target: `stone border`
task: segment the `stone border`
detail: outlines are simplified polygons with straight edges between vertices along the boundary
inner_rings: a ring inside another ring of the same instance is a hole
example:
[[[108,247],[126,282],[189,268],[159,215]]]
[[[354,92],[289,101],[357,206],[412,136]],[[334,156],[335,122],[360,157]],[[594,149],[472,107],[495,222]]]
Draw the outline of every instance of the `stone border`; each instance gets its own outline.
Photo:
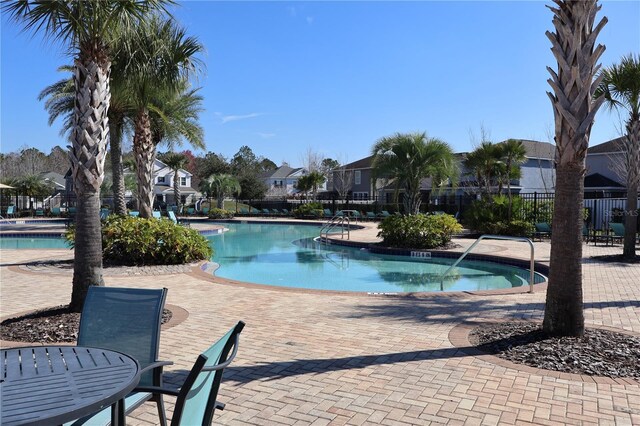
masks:
[[[522,364],[518,364],[494,355],[489,354],[478,349],[469,340],[469,335],[471,331],[480,326],[490,324],[499,324],[505,321],[487,320],[480,320],[476,321],[466,321],[455,326],[450,331],[448,337],[451,344],[465,353],[478,358],[488,363],[515,370],[531,374],[578,382],[627,386],[630,385],[640,386],[640,381],[631,378],[623,377],[613,378],[601,376],[592,376],[583,374],[569,373],[538,368]],[[605,326],[588,325],[589,328],[600,329],[619,333],[636,337],[640,337],[640,334],[621,329]],[[537,321],[530,321],[516,320],[520,322],[539,322]]]
[[[165,304],[165,309],[172,311],[172,318],[166,323],[161,325],[161,331],[165,331],[179,325],[189,317],[189,312],[185,309],[179,306],[171,304]],[[38,342],[31,342],[13,341],[0,339],[0,347],[3,348],[19,347],[34,346],[46,346],[50,345],[63,346],[75,346],[75,344],[71,342],[48,342],[44,343]],[[5,320],[27,315],[36,311],[31,310],[29,311],[25,311],[0,318],[0,322],[4,322]]]

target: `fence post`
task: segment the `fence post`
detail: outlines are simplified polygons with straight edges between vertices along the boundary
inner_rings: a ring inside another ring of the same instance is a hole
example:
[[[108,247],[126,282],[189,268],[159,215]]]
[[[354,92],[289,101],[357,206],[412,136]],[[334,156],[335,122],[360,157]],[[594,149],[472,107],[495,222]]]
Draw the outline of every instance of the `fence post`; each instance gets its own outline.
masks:
[[[536,223],[539,222],[538,217],[538,211],[537,196],[537,192],[534,191],[534,215],[533,215],[535,224]]]

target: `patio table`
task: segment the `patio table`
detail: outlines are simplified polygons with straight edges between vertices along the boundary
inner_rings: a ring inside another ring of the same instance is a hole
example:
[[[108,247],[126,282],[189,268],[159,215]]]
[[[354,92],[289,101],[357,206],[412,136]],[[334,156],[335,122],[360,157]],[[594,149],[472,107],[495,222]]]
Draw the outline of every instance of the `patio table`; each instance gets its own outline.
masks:
[[[2,371],[0,378],[0,424],[5,426],[18,425],[56,425],[86,416],[111,405],[112,425],[124,425],[124,410],[121,401],[139,382],[140,368],[136,360],[122,353],[103,349],[73,346],[39,346],[18,348],[2,349],[1,354],[0,367]]]

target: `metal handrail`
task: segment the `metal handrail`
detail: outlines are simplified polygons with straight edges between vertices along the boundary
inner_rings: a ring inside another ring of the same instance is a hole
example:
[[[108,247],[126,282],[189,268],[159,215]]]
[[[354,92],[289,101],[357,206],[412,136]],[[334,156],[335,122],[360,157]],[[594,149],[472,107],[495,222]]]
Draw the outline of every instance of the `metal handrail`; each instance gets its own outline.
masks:
[[[441,280],[442,282],[452,269],[456,267],[477,244],[481,241],[485,239],[507,240],[527,242],[530,246],[531,250],[530,269],[530,288],[529,293],[534,293],[533,287],[535,278],[534,263],[535,256],[534,255],[535,251],[534,246],[530,238],[522,237],[518,237],[495,235],[481,235],[454,263],[441,275]]]
[[[346,225],[347,239],[350,240],[350,221],[349,217],[335,215],[332,219],[321,228],[320,233],[321,240],[324,238],[325,243],[328,239],[329,232],[339,226],[341,227],[341,238],[345,239],[344,238],[345,228],[345,222],[346,220]]]

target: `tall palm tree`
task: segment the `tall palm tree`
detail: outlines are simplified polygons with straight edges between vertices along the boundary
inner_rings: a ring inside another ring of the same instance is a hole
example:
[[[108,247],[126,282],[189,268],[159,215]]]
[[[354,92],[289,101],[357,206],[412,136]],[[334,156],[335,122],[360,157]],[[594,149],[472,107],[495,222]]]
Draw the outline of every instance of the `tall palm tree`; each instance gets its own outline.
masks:
[[[174,173],[173,180],[173,189],[175,202],[177,207],[177,211],[180,212],[181,201],[180,194],[180,183],[178,173],[180,169],[183,169],[188,162],[188,158],[184,154],[171,152],[162,156],[161,159]]]
[[[520,177],[520,165],[526,161],[526,149],[521,140],[509,139],[500,143],[501,149],[502,161],[504,162],[506,171],[506,180],[509,204],[508,211],[508,219],[511,220],[512,214],[512,203],[511,180]]]
[[[599,65],[595,65],[606,48],[601,45],[596,46],[596,38],[607,21],[606,16],[594,27],[596,15],[600,8],[596,0],[553,0],[557,7],[551,7],[555,32],[547,32],[558,67],[558,73],[547,67],[551,77],[548,81],[554,92],[547,92],[552,102],[555,120],[556,166],[556,186],[551,244],[549,282],[547,292],[543,325],[544,331],[552,335],[582,336],[584,332],[584,323],[581,268],[582,248],[581,234],[584,187],[585,159],[591,130],[596,112],[604,100],[602,96],[594,99],[593,95],[602,77],[595,78]]]
[[[129,45],[124,47],[132,58],[142,57],[131,61],[132,67],[127,70],[128,78],[128,92],[135,110],[134,117],[134,135],[133,146],[137,164],[138,192],[141,217],[151,217],[153,197],[153,167],[156,155],[156,145],[161,138],[154,134],[153,113],[161,115],[163,100],[172,99],[174,94],[185,91],[185,83],[189,77],[199,72],[202,64],[196,56],[203,51],[203,47],[196,38],[186,36],[185,30],[172,21],[153,17],[129,35]],[[194,91],[191,97],[197,97]]]
[[[226,195],[239,194],[241,190],[240,184],[237,178],[228,174],[210,175],[203,183],[205,191],[206,192],[216,197],[217,201],[217,208],[222,209],[224,206],[224,199]]]
[[[33,210],[33,199],[39,197],[45,197],[52,194],[53,190],[52,186],[46,182],[38,175],[25,175],[17,179],[15,186],[18,192],[22,195],[27,195],[29,203],[29,210]]]
[[[109,127],[109,140],[112,176],[110,189],[113,194],[114,204],[114,213],[120,215],[126,215],[125,187],[122,158],[122,139],[129,112],[126,92],[123,87],[125,75],[122,69],[122,64],[126,63],[127,59],[116,53],[112,67],[111,82],[111,99],[108,113]],[[45,108],[49,114],[49,125],[53,124],[58,117],[63,116],[64,120],[60,134],[70,136],[73,126],[74,100],[74,90],[73,78],[61,80],[43,89],[37,98],[45,101]],[[67,66],[60,66],[57,71],[73,73],[73,67]]]
[[[637,209],[638,187],[640,183],[640,55],[630,55],[623,57],[620,63],[604,69],[602,73],[602,81],[594,96],[604,96],[606,105],[610,109],[617,109],[626,110],[629,116],[625,124],[626,133],[622,139],[622,146],[624,154],[624,169],[626,176],[627,195],[625,217],[625,231],[623,249],[623,257],[630,259],[635,258],[635,238],[637,227]]]
[[[45,37],[67,44],[75,55],[74,68],[75,104],[70,154],[74,190],[77,198],[77,204],[73,285],[70,307],[73,311],[81,311],[88,287],[92,285],[104,285],[102,274],[102,249],[99,211],[100,207],[100,187],[104,174],[104,161],[109,130],[107,117],[110,103],[110,86],[109,77],[111,70],[110,48],[122,29],[136,26],[151,9],[163,9],[172,0],[53,0],[49,1],[23,0],[3,3],[1,8],[15,21],[22,23],[25,29],[43,33]]]
[[[434,187],[440,186],[450,179],[454,180],[457,176],[457,167],[451,147],[443,141],[433,138],[428,138],[425,133],[416,133],[406,134],[399,133],[379,139],[372,149],[373,158],[372,167],[374,181],[379,177],[386,177],[395,179],[404,190],[403,207],[408,214],[418,214],[421,202],[421,181],[426,178],[431,178]]]

